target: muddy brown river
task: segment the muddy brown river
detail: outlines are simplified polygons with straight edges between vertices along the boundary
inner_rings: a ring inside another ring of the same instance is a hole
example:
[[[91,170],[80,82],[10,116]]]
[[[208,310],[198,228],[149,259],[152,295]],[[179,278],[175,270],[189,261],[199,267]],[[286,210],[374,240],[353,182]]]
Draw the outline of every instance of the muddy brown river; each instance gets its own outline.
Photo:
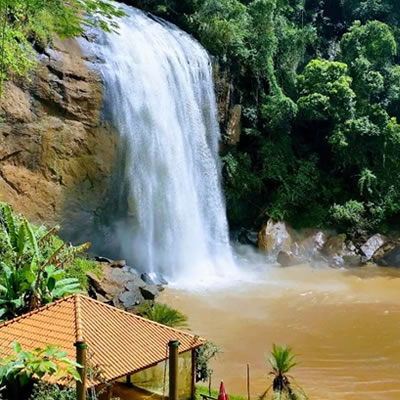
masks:
[[[217,344],[223,351],[213,363],[213,386],[217,388],[219,380],[224,379],[228,392],[246,395],[246,363],[250,364],[251,386],[251,398],[256,399],[270,384],[269,367],[265,358],[273,343],[290,345],[298,356],[299,365],[293,369],[292,374],[312,400],[400,400],[400,271],[386,268],[367,267],[351,270],[327,269],[314,269],[306,265],[287,268],[271,268],[254,283],[244,283],[228,288],[218,289],[214,288],[188,292],[174,289],[167,289],[160,299],[188,315],[191,330]]]

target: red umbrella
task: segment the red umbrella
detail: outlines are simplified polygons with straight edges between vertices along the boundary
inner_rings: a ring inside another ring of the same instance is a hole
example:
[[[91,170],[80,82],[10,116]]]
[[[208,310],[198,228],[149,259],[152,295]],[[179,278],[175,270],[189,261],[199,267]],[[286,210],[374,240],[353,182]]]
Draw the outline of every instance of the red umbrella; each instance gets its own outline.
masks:
[[[220,387],[219,391],[218,400],[229,400],[228,394],[227,393],[225,389],[225,387],[223,381],[221,381]]]

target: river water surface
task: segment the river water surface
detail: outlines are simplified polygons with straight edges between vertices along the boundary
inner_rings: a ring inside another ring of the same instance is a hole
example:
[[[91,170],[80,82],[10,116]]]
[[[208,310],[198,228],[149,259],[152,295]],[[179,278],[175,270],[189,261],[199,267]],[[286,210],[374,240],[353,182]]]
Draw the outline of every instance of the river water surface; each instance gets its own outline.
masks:
[[[273,343],[287,344],[293,348],[300,363],[291,371],[296,380],[305,390],[312,400],[400,400],[400,271],[374,267],[367,267],[350,270],[332,269],[314,269],[306,265],[287,268],[271,268],[254,283],[242,283],[232,287],[205,289],[193,292],[169,289],[163,293],[161,300],[187,314],[191,330],[220,346],[223,352],[213,363],[213,386],[217,388],[219,380],[224,379],[228,392],[246,395],[246,364],[250,363],[251,385],[251,397],[255,400],[270,384],[269,367],[264,357]]]

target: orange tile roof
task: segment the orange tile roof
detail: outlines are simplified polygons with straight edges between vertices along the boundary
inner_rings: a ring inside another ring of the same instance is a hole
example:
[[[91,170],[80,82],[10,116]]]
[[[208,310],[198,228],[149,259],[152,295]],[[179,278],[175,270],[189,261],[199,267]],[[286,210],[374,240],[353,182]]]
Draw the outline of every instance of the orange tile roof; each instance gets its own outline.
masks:
[[[52,344],[58,345],[63,351],[67,352],[68,358],[75,359],[75,351],[74,342],[84,340],[88,346],[88,365],[97,368],[101,373],[100,378],[94,378],[88,382],[88,386],[95,386],[100,383],[112,381],[126,375],[140,371],[156,364],[166,359],[168,355],[167,347],[170,340],[175,339],[180,342],[179,352],[182,353],[205,344],[205,340],[191,334],[156,323],[81,295],[77,294],[62,299],[0,325],[0,352],[2,356],[12,354],[11,342],[16,341],[21,344],[23,349],[30,350]],[[59,381],[56,383],[65,384],[65,382]]]

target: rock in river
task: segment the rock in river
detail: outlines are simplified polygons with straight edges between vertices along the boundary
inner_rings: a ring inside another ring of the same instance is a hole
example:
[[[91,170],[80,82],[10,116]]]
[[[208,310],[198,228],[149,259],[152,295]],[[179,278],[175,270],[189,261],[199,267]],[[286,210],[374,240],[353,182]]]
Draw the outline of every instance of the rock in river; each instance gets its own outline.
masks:
[[[295,265],[301,264],[301,259],[297,257],[297,256],[290,252],[282,251],[278,252],[277,261],[282,267],[294,266]]]
[[[292,247],[293,241],[291,235],[287,226],[285,222],[275,222],[270,219],[262,228],[258,235],[258,247],[270,255],[277,255],[281,251],[285,251],[290,252]]]
[[[361,250],[364,255],[362,258],[362,262],[366,262],[370,261],[379,248],[380,248],[384,245],[387,240],[388,239],[384,236],[380,234],[375,234],[366,241],[364,245],[361,246]]]

